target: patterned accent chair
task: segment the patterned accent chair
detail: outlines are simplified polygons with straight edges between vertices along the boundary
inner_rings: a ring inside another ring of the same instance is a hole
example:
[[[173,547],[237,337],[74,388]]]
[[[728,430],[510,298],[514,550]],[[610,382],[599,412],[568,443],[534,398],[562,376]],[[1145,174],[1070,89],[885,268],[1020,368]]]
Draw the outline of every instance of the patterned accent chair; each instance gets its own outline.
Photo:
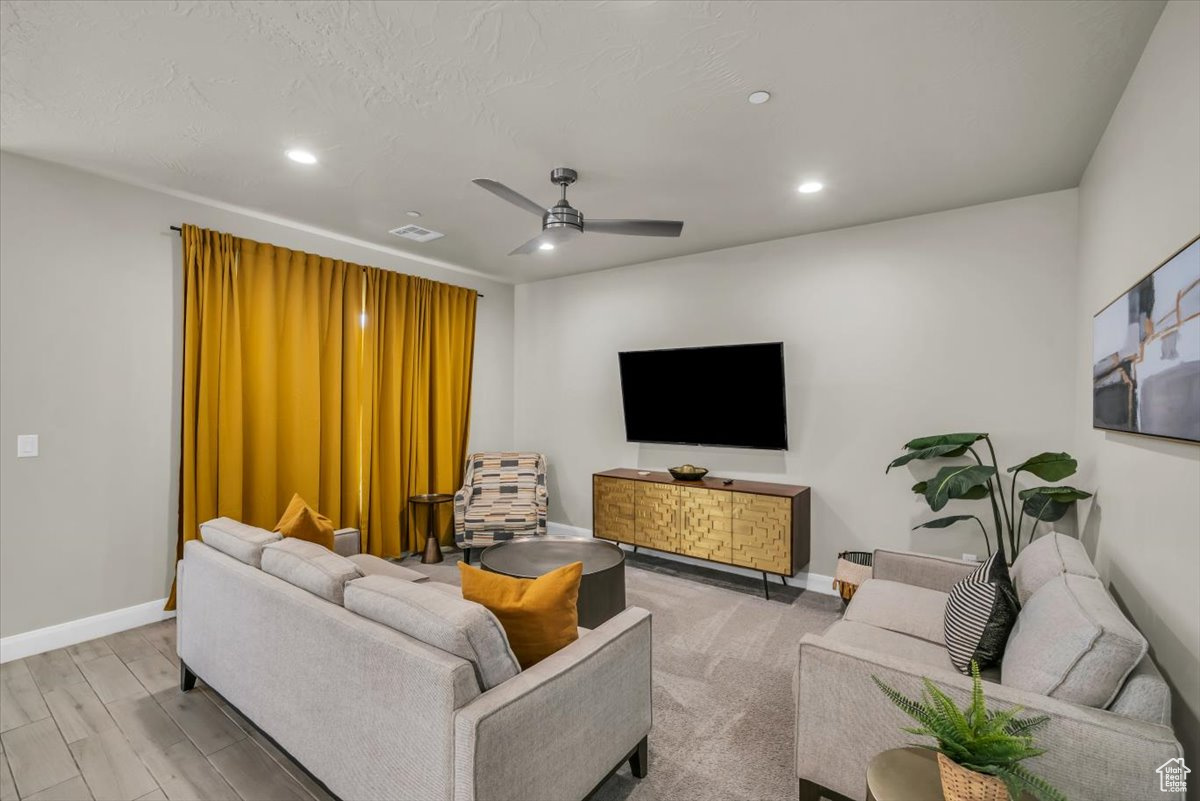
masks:
[[[546,462],[543,454],[523,452],[474,453],[467,458],[463,485],[454,497],[455,542],[464,552],[464,558],[469,562],[471,550],[484,548],[496,541],[507,540],[519,535],[545,535],[546,529],[548,498],[546,483]]]

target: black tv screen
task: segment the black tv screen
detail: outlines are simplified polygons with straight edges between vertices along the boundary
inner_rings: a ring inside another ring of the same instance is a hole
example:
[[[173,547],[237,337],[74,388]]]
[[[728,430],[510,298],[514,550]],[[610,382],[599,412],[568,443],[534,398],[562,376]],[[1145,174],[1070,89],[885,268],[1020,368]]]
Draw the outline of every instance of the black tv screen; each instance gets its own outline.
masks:
[[[783,350],[782,342],[725,346],[622,352],[619,357],[626,435],[630,442],[686,444],[784,450],[788,448]]]

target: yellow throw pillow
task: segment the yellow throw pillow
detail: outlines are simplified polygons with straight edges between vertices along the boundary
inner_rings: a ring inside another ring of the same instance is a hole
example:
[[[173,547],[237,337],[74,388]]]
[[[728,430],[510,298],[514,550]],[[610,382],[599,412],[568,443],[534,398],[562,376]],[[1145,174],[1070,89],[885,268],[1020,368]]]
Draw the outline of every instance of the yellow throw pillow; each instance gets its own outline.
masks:
[[[292,537],[316,543],[332,551],[334,547],[334,528],[331,520],[312,509],[298,494],[294,495],[274,530],[286,537]]]
[[[482,570],[459,561],[463,598],[481,604],[495,614],[501,623],[522,669],[526,669],[578,639],[578,622],[577,603],[583,562],[573,562],[534,579],[515,578]]]

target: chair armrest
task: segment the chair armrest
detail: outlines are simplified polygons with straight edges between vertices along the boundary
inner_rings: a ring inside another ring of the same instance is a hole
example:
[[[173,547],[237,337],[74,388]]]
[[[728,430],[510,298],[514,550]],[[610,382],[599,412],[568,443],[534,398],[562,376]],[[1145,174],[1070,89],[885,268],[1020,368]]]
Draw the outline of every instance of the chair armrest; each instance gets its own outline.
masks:
[[[546,534],[548,515],[548,491],[545,485],[539,483],[536,488],[535,495],[535,501],[537,512],[537,534],[542,535]]]
[[[334,552],[344,557],[359,554],[362,546],[361,539],[361,534],[359,530],[355,528],[343,528],[334,531]]]
[[[630,607],[558,652],[469,702],[455,713],[455,801],[525,801],[529,799],[579,799],[584,797],[648,735],[651,727],[651,614],[642,608]]]
[[[883,695],[871,680],[872,674],[910,697],[921,697],[921,677],[927,676],[964,707],[969,700],[972,679],[951,670],[944,670],[846,645],[815,634],[801,638],[796,717],[796,775],[855,798],[863,797],[865,766],[877,752],[911,744],[915,738],[900,727],[916,725]],[[1023,764],[1073,799],[1134,798],[1165,798],[1171,794],[1160,794],[1157,767],[1183,753],[1170,728],[984,681],[984,689],[989,709],[1024,706],[1024,715],[1048,715],[1051,721],[1035,734],[1035,744],[1048,752]]]
[[[944,557],[924,554],[876,549],[873,554],[872,577],[913,585],[943,592],[949,592],[953,585],[977,568],[978,564]]]
[[[465,518],[469,495],[469,485],[465,485],[455,492],[453,501],[454,521],[454,526],[456,539],[461,539],[465,532]]]

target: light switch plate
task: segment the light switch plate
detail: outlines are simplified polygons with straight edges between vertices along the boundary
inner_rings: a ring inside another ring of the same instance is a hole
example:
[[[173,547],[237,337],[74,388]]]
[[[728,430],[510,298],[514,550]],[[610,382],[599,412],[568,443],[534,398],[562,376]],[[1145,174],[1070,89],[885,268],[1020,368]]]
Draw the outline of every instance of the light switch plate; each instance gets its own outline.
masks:
[[[39,439],[37,434],[17,435],[17,454],[18,458],[38,457],[39,453]]]

